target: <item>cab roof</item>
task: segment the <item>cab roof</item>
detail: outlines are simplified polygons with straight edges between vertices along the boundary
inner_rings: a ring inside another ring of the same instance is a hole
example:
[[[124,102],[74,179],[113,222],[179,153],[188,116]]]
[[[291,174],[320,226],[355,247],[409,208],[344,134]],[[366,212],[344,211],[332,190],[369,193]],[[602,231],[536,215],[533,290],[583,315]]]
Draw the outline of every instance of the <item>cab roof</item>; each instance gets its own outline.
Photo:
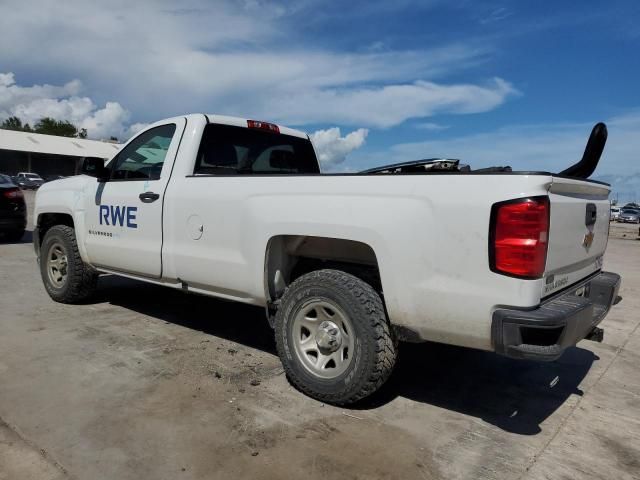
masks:
[[[262,120],[255,118],[250,119],[216,114],[204,114],[208,119],[209,123],[213,123],[248,128],[248,124],[247,122],[251,120],[266,123],[270,123],[277,126],[281,134],[283,134],[308,139],[309,137],[305,132],[274,123],[267,120]]]

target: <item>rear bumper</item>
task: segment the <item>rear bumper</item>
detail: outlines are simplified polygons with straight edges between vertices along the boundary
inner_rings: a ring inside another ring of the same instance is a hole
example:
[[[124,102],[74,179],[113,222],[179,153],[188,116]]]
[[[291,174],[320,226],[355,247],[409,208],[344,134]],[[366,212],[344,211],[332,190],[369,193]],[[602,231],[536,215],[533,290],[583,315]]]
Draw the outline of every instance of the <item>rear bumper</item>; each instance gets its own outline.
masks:
[[[19,216],[4,217],[0,218],[0,231],[24,230],[26,227],[26,216],[23,215]]]
[[[575,287],[532,310],[499,309],[494,312],[492,322],[492,341],[496,352],[510,357],[546,361],[551,361],[560,357],[566,348],[572,346],[586,337],[597,337],[602,332],[596,329],[616,301],[621,281],[620,275],[609,272],[601,272],[587,282]]]

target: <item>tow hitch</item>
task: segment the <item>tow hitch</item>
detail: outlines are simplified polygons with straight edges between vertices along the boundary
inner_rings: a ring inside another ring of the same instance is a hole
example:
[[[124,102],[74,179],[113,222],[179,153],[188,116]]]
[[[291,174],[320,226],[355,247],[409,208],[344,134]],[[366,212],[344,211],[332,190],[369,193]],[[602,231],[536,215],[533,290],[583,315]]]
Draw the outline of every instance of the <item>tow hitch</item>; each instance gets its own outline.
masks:
[[[587,335],[584,339],[589,340],[600,343],[603,341],[604,335],[604,331],[603,329],[598,327],[594,327]]]

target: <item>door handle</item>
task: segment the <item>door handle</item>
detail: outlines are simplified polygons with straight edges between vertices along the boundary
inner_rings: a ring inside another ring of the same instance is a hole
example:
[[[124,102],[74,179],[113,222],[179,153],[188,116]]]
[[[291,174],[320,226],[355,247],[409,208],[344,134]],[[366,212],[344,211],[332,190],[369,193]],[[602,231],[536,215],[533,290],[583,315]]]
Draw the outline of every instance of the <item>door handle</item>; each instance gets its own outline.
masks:
[[[148,191],[150,192],[145,192],[140,194],[139,196],[140,200],[144,203],[151,203],[159,199],[160,195],[156,193],[152,192]]]

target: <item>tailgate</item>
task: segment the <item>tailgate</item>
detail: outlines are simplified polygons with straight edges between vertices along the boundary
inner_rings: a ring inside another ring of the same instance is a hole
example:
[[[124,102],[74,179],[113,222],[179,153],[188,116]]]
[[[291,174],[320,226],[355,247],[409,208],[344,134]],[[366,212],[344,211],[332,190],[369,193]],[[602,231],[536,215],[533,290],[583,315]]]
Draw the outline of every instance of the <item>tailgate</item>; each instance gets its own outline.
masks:
[[[542,288],[542,297],[545,297],[574,284],[600,269],[602,265],[602,257],[605,251],[608,239],[610,208],[609,195],[610,189],[607,185],[583,180],[553,177],[549,190],[550,208],[550,220],[547,259],[544,280]]]

